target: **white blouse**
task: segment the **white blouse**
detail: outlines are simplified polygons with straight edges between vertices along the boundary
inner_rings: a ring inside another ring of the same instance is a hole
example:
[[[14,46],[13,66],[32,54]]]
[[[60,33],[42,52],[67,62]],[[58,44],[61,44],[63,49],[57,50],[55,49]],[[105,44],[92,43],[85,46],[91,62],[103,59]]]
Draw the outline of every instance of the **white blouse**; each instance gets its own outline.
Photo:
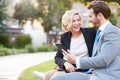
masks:
[[[88,57],[88,50],[84,37],[82,33],[78,38],[74,39],[71,39],[70,47],[70,51],[71,53],[76,55],[78,57]]]

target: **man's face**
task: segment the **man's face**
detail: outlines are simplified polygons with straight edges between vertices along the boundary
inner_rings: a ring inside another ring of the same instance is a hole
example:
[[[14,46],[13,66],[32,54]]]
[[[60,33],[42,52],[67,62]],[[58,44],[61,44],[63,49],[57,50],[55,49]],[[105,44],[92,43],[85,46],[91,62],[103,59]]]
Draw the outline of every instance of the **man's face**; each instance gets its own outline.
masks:
[[[99,15],[95,16],[93,9],[89,9],[88,12],[89,10],[89,23],[90,21],[93,25],[93,27],[98,28],[100,25],[100,20],[98,16]]]

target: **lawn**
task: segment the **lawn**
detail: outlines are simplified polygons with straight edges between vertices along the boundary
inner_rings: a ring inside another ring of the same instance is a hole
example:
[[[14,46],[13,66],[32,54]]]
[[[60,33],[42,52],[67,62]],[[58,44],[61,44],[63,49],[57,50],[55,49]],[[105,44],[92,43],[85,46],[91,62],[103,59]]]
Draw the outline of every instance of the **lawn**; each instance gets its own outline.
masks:
[[[54,68],[56,64],[55,65],[54,60],[51,60],[37,65],[35,66],[31,66],[33,67],[28,68],[22,72],[18,79],[19,80],[42,80],[33,75],[33,71],[37,71],[44,72],[48,71]]]

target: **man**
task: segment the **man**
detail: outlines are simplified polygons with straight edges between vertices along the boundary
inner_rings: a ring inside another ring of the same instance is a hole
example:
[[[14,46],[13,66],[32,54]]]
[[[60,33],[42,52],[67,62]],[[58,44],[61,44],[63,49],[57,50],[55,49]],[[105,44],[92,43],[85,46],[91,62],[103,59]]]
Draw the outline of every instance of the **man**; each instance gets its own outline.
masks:
[[[110,9],[105,2],[101,1],[94,1],[92,2],[91,2],[88,8],[89,12],[90,23],[91,22],[97,28],[100,33],[97,35],[96,33],[96,37],[98,37],[98,38],[97,42],[95,39],[92,55],[92,57],[82,58],[77,58],[73,55],[72,55],[68,49],[68,52],[67,52],[63,50],[63,53],[66,58],[68,62],[75,64],[75,63],[77,64],[77,68],[86,69],[90,68],[94,70],[92,74],[88,74],[77,72],[70,73],[61,75],[53,76],[51,80],[120,80],[120,75],[119,77],[120,69],[120,30],[119,28],[115,26],[110,23],[109,18],[111,13]],[[98,36],[99,34],[99,38]]]

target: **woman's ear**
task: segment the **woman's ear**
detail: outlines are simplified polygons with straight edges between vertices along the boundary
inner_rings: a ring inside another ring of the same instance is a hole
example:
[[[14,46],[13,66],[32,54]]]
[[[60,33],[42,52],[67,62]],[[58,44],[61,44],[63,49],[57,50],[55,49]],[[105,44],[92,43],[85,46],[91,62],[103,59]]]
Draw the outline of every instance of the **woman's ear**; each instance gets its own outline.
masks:
[[[66,27],[69,32],[70,30],[70,26],[68,26]]]

